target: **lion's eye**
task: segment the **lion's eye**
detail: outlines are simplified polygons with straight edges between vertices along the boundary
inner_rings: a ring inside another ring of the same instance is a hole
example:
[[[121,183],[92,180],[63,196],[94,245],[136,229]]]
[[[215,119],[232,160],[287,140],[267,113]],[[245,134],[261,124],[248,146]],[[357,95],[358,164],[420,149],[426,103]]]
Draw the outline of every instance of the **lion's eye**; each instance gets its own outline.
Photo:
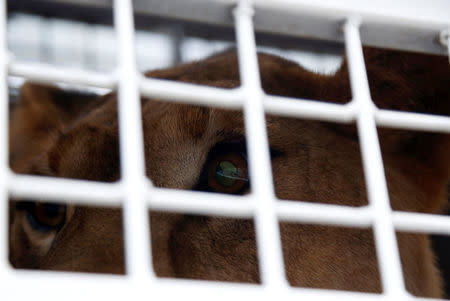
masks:
[[[59,230],[63,225],[65,221],[66,217],[66,206],[64,205],[48,203],[41,203],[37,202],[35,203],[29,203],[26,210],[27,211],[26,215],[29,222],[32,227],[37,230],[43,232],[47,232],[53,230]]]
[[[213,191],[227,193],[239,193],[248,187],[249,180],[248,175],[247,163],[242,154],[235,152],[221,154],[209,162],[207,175],[208,177],[208,187]]]

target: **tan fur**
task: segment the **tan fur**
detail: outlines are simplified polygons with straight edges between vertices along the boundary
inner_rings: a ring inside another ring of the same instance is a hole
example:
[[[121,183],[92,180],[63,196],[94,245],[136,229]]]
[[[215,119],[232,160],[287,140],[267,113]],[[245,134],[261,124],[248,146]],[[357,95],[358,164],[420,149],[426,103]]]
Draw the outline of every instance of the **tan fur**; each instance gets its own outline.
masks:
[[[120,178],[119,169],[116,94],[109,94],[92,102],[83,102],[74,108],[63,94],[55,95],[54,88],[28,83],[22,89],[21,97],[10,121],[11,166],[15,172],[104,181],[114,181]],[[276,195],[282,199],[360,206],[367,204],[367,200],[358,142],[355,127],[267,115],[267,125],[271,148],[281,153],[272,159]],[[160,276],[247,282],[259,282],[253,221],[151,212],[150,219],[155,271]],[[221,141],[245,136],[242,114],[238,112],[144,99],[142,105],[147,173],[156,186],[192,190],[197,182],[210,150]],[[14,267],[113,273],[124,273],[122,219],[120,210],[70,206],[66,223],[59,232],[39,233],[28,225],[23,212],[12,204],[10,235],[10,258]],[[381,288],[372,231],[335,227],[282,223],[281,228],[287,278],[293,286],[300,286],[378,292]],[[396,210],[438,213],[446,203],[446,189],[450,172],[450,138],[446,135],[380,129],[380,136],[392,207]],[[443,58],[371,49],[365,49],[373,100],[382,108],[449,114],[449,85],[448,62]],[[344,103],[351,98],[346,63],[336,74],[328,76],[311,73],[294,63],[261,53],[259,59],[263,86],[266,93]],[[428,236],[416,234],[399,234],[398,238],[407,287],[415,295],[434,297],[442,296],[442,279],[436,267]],[[239,83],[236,54],[232,50],[201,61],[164,70],[149,72],[147,76],[228,88],[237,87]]]

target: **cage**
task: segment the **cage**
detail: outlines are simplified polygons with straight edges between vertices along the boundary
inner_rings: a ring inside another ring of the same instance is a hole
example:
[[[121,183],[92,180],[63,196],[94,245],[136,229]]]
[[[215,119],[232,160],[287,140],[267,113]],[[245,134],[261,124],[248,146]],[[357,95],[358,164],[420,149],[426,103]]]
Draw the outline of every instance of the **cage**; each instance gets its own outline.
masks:
[[[27,1],[15,0],[1,3],[0,60],[5,66],[1,74],[4,104],[0,112],[3,121],[0,174],[2,226],[0,250],[3,296],[21,299],[44,296],[48,299],[111,298],[212,298],[226,299],[260,297],[315,300],[338,298],[361,300],[400,298],[406,300],[421,299],[407,292],[396,240],[396,231],[441,235],[443,263],[450,233],[450,218],[446,216],[391,210],[377,131],[379,126],[397,129],[450,134],[448,111],[439,116],[373,107],[361,45],[450,56],[450,4],[443,0],[390,2],[382,0],[365,3],[354,1],[276,1],[196,0],[186,1],[168,0],[126,1],[43,0]],[[60,87],[101,94],[117,89],[118,103],[120,181],[109,183],[18,174],[11,171],[8,161],[8,98],[14,104],[24,79],[44,83],[59,83]],[[243,196],[210,194],[205,192],[158,188],[146,176],[140,97],[157,98],[162,101],[243,110],[251,192]],[[29,200],[44,199],[51,203],[63,200],[69,204],[122,208],[123,222],[125,276],[22,269],[14,269],[9,262],[9,198]],[[359,207],[282,200],[275,196],[265,114],[341,123],[356,123],[369,205]],[[149,233],[148,210],[253,219],[260,283],[254,284],[156,277],[151,259],[152,247]],[[383,293],[354,292],[289,286],[286,277],[279,222],[290,222],[372,229]],[[262,91],[256,50],[258,44],[266,51],[288,56],[304,55],[298,49],[314,52],[335,69],[341,64],[339,56],[345,51],[348,62],[352,99],[346,104],[323,103],[311,100],[270,95]],[[237,48],[241,86],[232,90],[143,77],[142,70],[161,68],[201,58],[225,49],[231,45]],[[165,50],[154,53],[146,51],[157,45]],[[58,33],[66,25],[73,34]],[[35,14],[41,17],[27,18],[21,14]],[[21,54],[24,47],[36,50]],[[275,48],[289,49],[287,53]]]

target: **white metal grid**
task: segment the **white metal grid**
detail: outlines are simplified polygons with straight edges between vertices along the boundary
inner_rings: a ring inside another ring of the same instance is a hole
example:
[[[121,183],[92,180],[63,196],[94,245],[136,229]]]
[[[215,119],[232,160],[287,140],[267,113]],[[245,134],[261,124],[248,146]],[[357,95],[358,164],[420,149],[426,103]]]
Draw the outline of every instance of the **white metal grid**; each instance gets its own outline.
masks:
[[[132,2],[128,0],[114,0],[114,15],[119,47],[119,64],[116,74],[105,74],[68,70],[36,64],[21,64],[10,59],[5,40],[6,24],[5,0],[0,2],[0,86],[2,104],[0,108],[0,196],[0,219],[7,221],[8,197],[23,198],[41,197],[56,201],[63,199],[71,203],[105,206],[122,206],[124,210],[126,277],[76,273],[14,270],[7,264],[8,226],[6,222],[0,223],[0,285],[2,294],[16,299],[43,296],[47,299],[77,299],[81,297],[117,299],[131,298],[146,299],[157,296],[167,299],[186,298],[187,294],[196,294],[196,299],[256,298],[261,297],[292,299],[302,296],[307,300],[328,300],[332,298],[344,298],[348,300],[368,300],[421,299],[408,294],[405,289],[394,230],[445,234],[450,235],[450,218],[417,213],[394,212],[390,209],[376,126],[381,125],[404,129],[414,129],[450,133],[450,118],[412,113],[393,112],[376,108],[370,98],[359,32],[360,26],[366,20],[373,20],[377,15],[342,6],[340,10],[332,10],[321,2],[300,5],[302,9],[329,14],[339,11],[343,18],[343,29],[349,65],[353,100],[346,106],[264,95],[259,80],[252,16],[254,5],[275,5],[282,9],[296,7],[292,1],[264,2],[237,1],[234,13],[242,85],[232,91],[140,77],[135,64]],[[8,75],[18,75],[34,80],[46,82],[55,81],[118,89],[121,165],[121,181],[113,184],[93,183],[79,180],[57,179],[14,174],[8,169],[7,137],[8,129],[7,92],[6,79]],[[145,176],[139,95],[196,104],[244,109],[252,182],[252,193],[245,196],[215,195],[199,192],[170,190],[153,187]],[[283,115],[339,122],[357,122],[370,205],[362,208],[277,200],[274,194],[264,116],[264,112]],[[254,217],[256,229],[262,285],[236,284],[155,278],[151,268],[149,234],[147,209],[239,217]],[[289,287],[285,280],[278,224],[278,220],[367,228],[373,226],[383,288],[382,295]],[[442,23],[441,14],[431,26],[432,16],[425,21],[418,16],[413,26],[438,27],[442,30],[450,28],[450,21]],[[415,21],[411,15],[393,14],[387,21]],[[445,40],[449,41],[448,35],[443,35]]]

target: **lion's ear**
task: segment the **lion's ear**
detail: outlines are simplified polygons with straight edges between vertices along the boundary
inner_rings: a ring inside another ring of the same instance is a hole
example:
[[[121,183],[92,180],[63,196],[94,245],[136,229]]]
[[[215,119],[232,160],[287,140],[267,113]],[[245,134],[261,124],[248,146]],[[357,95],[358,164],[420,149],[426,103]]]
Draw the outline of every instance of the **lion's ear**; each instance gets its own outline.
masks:
[[[22,87],[18,99],[18,103],[14,106],[13,115],[16,110],[32,119],[30,121],[40,123],[40,127],[45,126],[55,127],[56,126],[63,126],[79,117],[79,115],[85,113],[89,107],[92,107],[94,99],[98,96],[94,94],[61,89],[55,86],[38,84],[30,82],[26,82]]]
[[[410,52],[371,48],[365,47],[364,53],[367,71],[372,97],[377,106],[384,109],[390,109],[404,111],[410,111],[431,114],[450,116],[450,68],[447,56],[428,55]]]
[[[27,161],[33,157],[44,152],[59,133],[84,114],[94,105],[95,95],[86,95],[62,90],[54,86],[44,85],[27,82],[22,87],[17,102],[12,107],[9,124],[10,162],[12,169],[18,172],[22,172],[21,163]]]
[[[450,116],[450,69],[448,63],[448,57],[366,48],[364,52],[372,97],[377,106],[382,109],[423,113]],[[388,129],[381,127],[379,132],[383,153],[383,158],[388,165],[397,167],[419,187],[427,196],[427,202],[420,211],[437,212],[447,201],[447,185],[450,179],[450,135],[444,134],[417,131]]]

